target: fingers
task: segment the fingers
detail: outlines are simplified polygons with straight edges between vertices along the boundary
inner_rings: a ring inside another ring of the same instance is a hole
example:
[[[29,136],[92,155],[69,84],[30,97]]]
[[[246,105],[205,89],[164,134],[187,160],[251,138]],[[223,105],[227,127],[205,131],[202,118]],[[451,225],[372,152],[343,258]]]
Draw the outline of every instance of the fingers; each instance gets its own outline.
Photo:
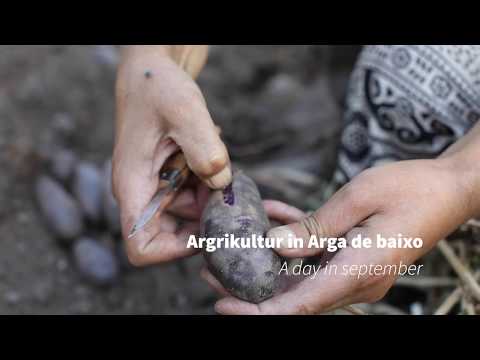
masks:
[[[276,250],[283,256],[288,257],[307,257],[319,254],[323,250],[318,248],[308,248],[308,241],[313,236],[320,238],[340,237],[359,224],[375,212],[378,206],[379,200],[378,194],[372,194],[371,186],[366,188],[362,182],[353,183],[347,185],[338,192],[323,206],[311,215],[291,224],[271,229],[266,236],[285,240],[281,242],[282,247]],[[303,240],[303,247],[289,248],[289,244],[288,239],[293,239],[300,238]]]
[[[229,157],[225,146],[220,137],[207,109],[200,91],[199,91],[190,96],[190,101],[186,109],[174,113],[171,115],[178,118],[170,118],[171,127],[168,135],[180,146],[184,153],[188,164],[191,169],[198,177],[204,181],[207,186],[213,189],[221,189],[230,184],[232,175]]]
[[[199,208],[200,212],[201,213],[202,213],[208,201],[210,195],[210,191],[208,187],[204,184],[203,183],[199,183],[196,190],[196,197],[197,207]]]
[[[275,220],[281,223],[286,224],[299,221],[303,219],[306,215],[303,211],[279,201],[273,200],[264,200],[263,205],[267,214],[270,219]]]
[[[351,295],[354,291],[356,286],[355,279],[340,274],[332,275],[319,272],[315,278],[311,277],[307,278],[294,286],[287,292],[278,295],[257,305],[242,301],[232,297],[225,298],[218,301],[215,306],[215,309],[218,313],[226,315],[309,315],[318,314],[347,304],[352,301]],[[331,262],[340,267],[341,263]]]
[[[146,145],[147,141],[143,142],[138,142],[133,138],[119,141],[116,145],[112,163],[112,182],[113,192],[120,208],[121,213],[122,231],[126,239],[133,225],[152,198],[157,190],[159,182],[158,174],[161,167],[168,157],[172,155],[177,149],[177,145],[170,140],[164,140],[159,142],[154,146]]]
[[[190,225],[178,231],[176,221],[173,217],[165,213],[161,214],[157,213],[144,229],[129,239],[128,235],[133,225],[137,220],[157,189],[158,183],[158,176],[152,177],[149,176],[150,169],[147,165],[139,168],[136,172],[129,173],[117,180],[117,192],[121,213],[122,232],[123,232],[126,244],[126,248],[128,256],[133,265],[142,266],[163,262],[191,255],[196,251],[187,248],[188,235],[198,232],[198,224]],[[192,195],[184,195],[187,198]]]
[[[206,108],[205,102],[197,86],[188,75],[169,59],[155,55],[141,57],[124,62],[120,68],[117,83],[117,110],[112,182],[115,196],[119,204],[121,215],[122,229],[127,245],[128,254],[135,265],[146,265],[188,255],[193,252],[186,248],[186,237],[198,230],[193,228],[172,232],[174,222],[164,215],[157,216],[148,224],[146,228],[131,239],[127,239],[130,230],[154,195],[158,188],[159,181],[158,174],[165,160],[181,147],[191,168],[205,180],[211,187],[220,188],[229,184],[231,178],[228,155]],[[172,206],[172,212],[179,213],[188,219],[195,219],[198,214],[197,208],[188,205],[196,198],[191,192],[184,192]]]
[[[368,249],[348,247],[339,252],[319,269],[318,272],[295,284],[285,292],[257,305],[245,302],[232,297],[228,297],[218,301],[214,308],[221,314],[230,315],[308,315],[324,313],[338,308],[357,303],[373,303],[381,300],[393,284],[397,275],[384,267],[400,263],[399,254],[387,249]],[[375,233],[380,233],[383,237],[396,232],[389,227],[381,225],[383,217],[380,217],[365,227],[359,227],[346,234],[346,238],[350,239],[358,234],[372,238]],[[385,268],[386,274],[377,274],[366,270],[373,265]]]
[[[158,142],[153,154],[153,160],[151,166],[151,175],[157,177],[162,167],[167,160],[169,158],[175,153],[177,152],[179,148],[177,144],[170,139],[166,138]]]
[[[134,224],[140,216],[142,212],[154,195],[158,185],[158,182],[148,176],[149,170],[146,166],[144,167],[138,167],[136,173],[129,174],[122,171],[120,174],[115,175],[115,169],[113,178],[116,197],[120,210],[122,231],[124,239],[127,239],[130,232]]]
[[[133,238],[129,239],[126,243],[127,254],[130,261],[134,266],[145,266],[165,262],[184,257],[190,256],[198,252],[198,249],[188,248],[187,245],[189,236],[198,232],[198,223],[189,223],[176,233],[164,232],[160,231],[160,226],[156,224],[144,230]]]
[[[158,219],[158,225],[160,232],[175,233],[177,229],[177,222],[175,218],[167,214],[161,214],[163,215],[157,217]]]
[[[193,189],[185,189],[184,191],[180,192],[169,206],[167,211],[172,214],[185,219],[191,220],[195,220],[199,219],[201,215],[201,211],[198,206],[196,199],[196,195]]]
[[[207,282],[210,287],[223,297],[227,297],[231,295],[228,292],[220,283],[211,273],[205,266],[200,272],[200,276]]]

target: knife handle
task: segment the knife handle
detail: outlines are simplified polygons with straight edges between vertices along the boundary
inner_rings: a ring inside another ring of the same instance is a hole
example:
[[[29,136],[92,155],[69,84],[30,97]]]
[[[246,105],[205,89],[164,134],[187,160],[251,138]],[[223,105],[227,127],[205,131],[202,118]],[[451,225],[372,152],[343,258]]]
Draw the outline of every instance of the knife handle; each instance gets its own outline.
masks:
[[[174,187],[172,188],[178,189],[187,179],[190,172],[183,152],[177,152],[166,161],[160,172],[160,180],[166,181]]]

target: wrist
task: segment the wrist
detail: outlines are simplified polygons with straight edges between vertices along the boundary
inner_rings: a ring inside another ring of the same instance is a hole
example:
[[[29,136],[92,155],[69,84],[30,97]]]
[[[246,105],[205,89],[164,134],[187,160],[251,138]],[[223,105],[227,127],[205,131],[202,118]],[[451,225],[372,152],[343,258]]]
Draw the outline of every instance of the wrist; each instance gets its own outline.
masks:
[[[437,160],[448,170],[455,185],[455,190],[460,198],[464,200],[466,214],[466,218],[470,218],[478,216],[480,213],[480,163],[479,161],[480,157],[476,156],[466,149],[461,149],[454,152],[447,152],[441,155]]]

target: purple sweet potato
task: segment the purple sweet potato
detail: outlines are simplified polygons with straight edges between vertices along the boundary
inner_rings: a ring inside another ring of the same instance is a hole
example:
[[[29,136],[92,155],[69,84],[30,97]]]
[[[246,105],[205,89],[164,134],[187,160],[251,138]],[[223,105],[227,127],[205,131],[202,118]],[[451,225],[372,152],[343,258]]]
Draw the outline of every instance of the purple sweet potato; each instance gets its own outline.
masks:
[[[86,217],[93,222],[97,222],[101,220],[102,214],[103,178],[100,170],[93,164],[89,162],[84,161],[77,164],[73,176],[73,185],[72,187],[73,193],[77,199]]]
[[[47,175],[42,175],[36,180],[35,189],[36,197],[41,211],[49,227],[53,233],[61,239],[71,241],[82,233],[84,228],[81,210],[75,199],[56,181]]]
[[[114,284],[118,280],[119,270],[119,264],[114,252],[107,246],[91,238],[83,237],[75,241],[73,248],[73,257],[78,270],[85,279],[98,286],[106,286]]]
[[[233,248],[219,247],[213,252],[203,251],[210,271],[231,294],[243,300],[253,303],[259,303],[274,295],[279,286],[279,274],[281,267],[281,259],[273,250],[265,248]],[[254,182],[242,172],[238,170],[234,172],[232,185],[223,191],[214,191],[211,195],[202,216],[201,225],[201,236],[208,238],[223,238],[227,234],[232,234],[237,238],[251,238],[255,233],[257,237],[264,236],[270,227],[269,221],[262,204],[259,192]]]
[[[51,164],[51,172],[55,178],[64,184],[67,184],[73,173],[75,169],[78,159],[74,152],[68,149],[60,149],[52,155]]]

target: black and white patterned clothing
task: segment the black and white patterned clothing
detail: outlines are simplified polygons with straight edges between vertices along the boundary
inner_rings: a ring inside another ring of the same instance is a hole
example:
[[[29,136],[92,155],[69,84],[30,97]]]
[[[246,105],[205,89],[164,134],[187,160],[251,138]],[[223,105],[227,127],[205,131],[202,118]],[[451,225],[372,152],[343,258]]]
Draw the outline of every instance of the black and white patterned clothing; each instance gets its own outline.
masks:
[[[371,45],[364,47],[351,76],[346,102],[345,125],[341,140],[337,169],[334,180],[339,183],[345,183],[364,169],[383,163],[400,160],[436,157],[471,128],[480,117],[480,45]]]

